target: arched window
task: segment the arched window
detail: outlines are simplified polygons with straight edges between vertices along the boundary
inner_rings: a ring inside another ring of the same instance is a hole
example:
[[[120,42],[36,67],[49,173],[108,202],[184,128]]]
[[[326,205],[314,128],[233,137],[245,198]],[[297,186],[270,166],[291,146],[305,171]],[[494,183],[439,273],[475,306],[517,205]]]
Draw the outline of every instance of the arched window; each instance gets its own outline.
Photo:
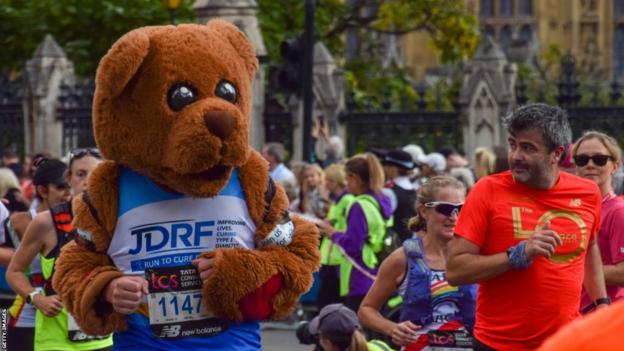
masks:
[[[619,17],[620,16],[624,16],[624,0],[613,0],[614,11],[614,15]]]
[[[494,13],[493,0],[481,0],[480,5],[480,16],[483,17],[490,17],[494,16]]]
[[[617,27],[615,31],[614,45],[613,56],[613,66],[614,76],[617,78],[624,78],[624,25],[620,23]]]
[[[503,17],[509,17],[513,16],[513,1],[511,0],[500,0],[499,5],[499,15]]]
[[[532,30],[530,26],[528,25],[526,25],[522,27],[519,33],[519,38],[524,40],[525,42],[530,43],[532,40]]]
[[[519,14],[522,16],[532,16],[533,14],[533,7],[532,5],[533,1],[531,0],[519,0]]]
[[[510,25],[505,25],[501,30],[499,40],[502,50],[507,54],[511,45],[512,37],[512,31]]]

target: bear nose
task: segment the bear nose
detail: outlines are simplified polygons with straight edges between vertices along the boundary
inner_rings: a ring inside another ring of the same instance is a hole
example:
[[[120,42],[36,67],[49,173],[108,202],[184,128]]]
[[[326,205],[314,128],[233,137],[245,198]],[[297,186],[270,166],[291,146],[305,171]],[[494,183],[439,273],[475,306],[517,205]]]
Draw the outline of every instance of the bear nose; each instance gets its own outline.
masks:
[[[235,124],[234,119],[228,112],[222,111],[211,111],[204,114],[204,122],[210,132],[215,135],[222,139],[226,138],[230,135],[233,130]]]

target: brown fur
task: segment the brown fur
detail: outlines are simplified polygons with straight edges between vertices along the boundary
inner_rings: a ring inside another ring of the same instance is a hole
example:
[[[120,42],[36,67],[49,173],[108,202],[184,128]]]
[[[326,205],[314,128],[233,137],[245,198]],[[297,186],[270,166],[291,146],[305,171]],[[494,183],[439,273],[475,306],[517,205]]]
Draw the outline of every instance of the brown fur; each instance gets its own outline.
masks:
[[[251,101],[251,83],[258,65],[253,48],[242,33],[230,24],[217,20],[205,25],[188,25],[140,28],[123,36],[102,60],[97,72],[94,102],[94,126],[97,144],[108,161],[100,165],[90,177],[88,191],[99,220],[93,217],[81,196],[74,200],[75,227],[90,234],[96,251],[72,243],[66,246],[57,262],[53,284],[66,305],[85,332],[101,334],[126,328],[125,316],[115,313],[101,295],[108,283],[122,274],[112,264],[106,253],[117,223],[119,171],[123,167],[128,167],[150,178],[162,187],[196,197],[213,197],[225,186],[233,168],[237,169],[250,214],[257,228],[255,240],[257,245],[272,230],[288,206],[288,199],[279,184],[265,217],[264,196],[268,182],[268,164],[248,143]],[[315,226],[295,217],[295,233],[289,246],[271,246],[249,250],[233,248],[214,250],[203,255],[215,259],[214,272],[203,287],[203,300],[210,311],[219,316],[235,320],[244,318],[237,307],[240,299],[259,287],[275,274],[281,273],[284,278],[284,288],[272,299],[273,319],[285,318],[312,282],[312,272],[318,268],[318,232]],[[171,86],[177,83],[190,83],[197,89],[199,99],[177,112],[169,109],[166,96]],[[215,111],[226,114],[233,120],[233,132],[224,138],[213,135],[207,127],[206,117]],[[214,95],[215,86],[223,78],[237,86],[238,97],[234,104]]]

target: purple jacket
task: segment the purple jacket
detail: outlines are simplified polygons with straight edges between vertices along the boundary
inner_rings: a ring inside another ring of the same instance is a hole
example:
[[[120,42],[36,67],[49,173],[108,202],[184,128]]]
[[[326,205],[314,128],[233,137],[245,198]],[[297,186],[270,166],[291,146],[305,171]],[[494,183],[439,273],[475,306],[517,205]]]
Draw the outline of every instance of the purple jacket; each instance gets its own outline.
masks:
[[[373,269],[369,269],[362,260],[362,253],[363,247],[368,239],[368,224],[362,207],[357,202],[352,205],[347,218],[347,228],[346,232],[335,232],[330,239],[343,248],[347,254],[357,262],[362,267],[374,275],[377,271],[378,266]],[[351,272],[349,292],[347,296],[358,296],[365,295],[372,285],[372,280],[367,277],[354,267]],[[375,194],[371,192],[366,192],[375,198],[380,205],[382,215],[386,220],[390,218],[392,214],[391,203],[389,198],[382,194]]]

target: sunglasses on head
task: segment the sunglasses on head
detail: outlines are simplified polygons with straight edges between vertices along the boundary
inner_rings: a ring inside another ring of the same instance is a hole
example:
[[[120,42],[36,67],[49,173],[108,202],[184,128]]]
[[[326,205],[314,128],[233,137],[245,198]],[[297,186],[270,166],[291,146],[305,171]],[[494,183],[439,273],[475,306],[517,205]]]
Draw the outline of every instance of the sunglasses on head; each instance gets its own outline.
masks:
[[[89,155],[99,159],[101,159],[101,155],[100,151],[96,148],[79,148],[72,150],[70,153],[70,162],[76,159],[79,159],[85,156]]]
[[[462,208],[463,203],[454,203],[439,201],[433,202],[425,203],[425,207],[430,208],[434,208],[436,212],[446,216],[458,215]]]
[[[607,161],[612,160],[613,160],[613,157],[609,155],[594,155],[592,156],[581,154],[573,157],[574,161],[576,165],[582,167],[587,165],[590,159],[594,164],[595,165],[601,167],[606,165]]]

